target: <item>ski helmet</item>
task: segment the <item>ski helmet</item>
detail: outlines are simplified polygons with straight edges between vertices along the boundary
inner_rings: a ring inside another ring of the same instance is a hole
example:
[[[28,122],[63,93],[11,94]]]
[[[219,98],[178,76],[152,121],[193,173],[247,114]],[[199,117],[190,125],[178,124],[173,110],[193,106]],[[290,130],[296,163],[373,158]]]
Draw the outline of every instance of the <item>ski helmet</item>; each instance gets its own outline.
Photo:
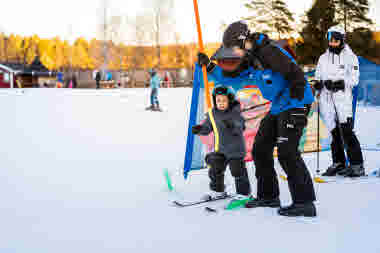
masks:
[[[148,72],[152,77],[156,74],[156,70],[153,68],[152,68],[148,70]]]
[[[232,87],[220,84],[215,86],[212,92],[213,102],[215,108],[216,106],[216,95],[223,95],[227,96],[230,107],[231,106],[235,100],[236,94],[233,88]]]
[[[330,28],[327,33],[327,38],[329,42],[330,42],[332,38],[333,38],[338,41],[340,41],[340,45],[337,47],[333,47],[329,45],[329,51],[333,53],[338,54],[343,50],[345,43],[345,32],[343,28],[339,26],[334,26]]]
[[[238,21],[229,25],[226,29],[223,35],[223,42],[221,47],[215,52],[211,58],[211,60],[217,60],[218,64],[222,69],[225,76],[229,76],[234,77],[238,75],[241,71],[245,69],[248,65],[244,64],[245,48],[244,44],[250,33],[247,23],[244,21]]]

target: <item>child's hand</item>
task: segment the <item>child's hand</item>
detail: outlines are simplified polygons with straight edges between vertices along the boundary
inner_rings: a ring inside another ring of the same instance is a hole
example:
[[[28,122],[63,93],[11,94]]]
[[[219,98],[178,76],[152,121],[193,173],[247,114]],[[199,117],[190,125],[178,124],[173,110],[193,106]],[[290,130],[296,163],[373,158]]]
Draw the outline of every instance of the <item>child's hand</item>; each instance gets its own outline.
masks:
[[[202,126],[200,125],[194,125],[192,128],[192,133],[197,135],[198,134],[200,133]]]

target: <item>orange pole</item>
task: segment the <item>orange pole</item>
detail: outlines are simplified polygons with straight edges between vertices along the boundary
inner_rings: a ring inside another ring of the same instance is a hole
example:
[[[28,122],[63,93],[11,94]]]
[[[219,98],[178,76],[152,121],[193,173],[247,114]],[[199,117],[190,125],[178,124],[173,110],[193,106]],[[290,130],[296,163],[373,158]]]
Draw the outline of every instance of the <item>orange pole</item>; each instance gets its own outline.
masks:
[[[203,43],[202,34],[200,23],[200,19],[199,15],[198,6],[197,0],[193,0],[194,6],[195,15],[197,27],[198,37],[199,48],[200,52],[204,53],[204,47]],[[203,77],[205,89],[205,95],[207,107],[207,109],[210,109],[211,107],[211,100],[209,90],[209,85],[208,81],[207,74],[206,66],[202,66]]]

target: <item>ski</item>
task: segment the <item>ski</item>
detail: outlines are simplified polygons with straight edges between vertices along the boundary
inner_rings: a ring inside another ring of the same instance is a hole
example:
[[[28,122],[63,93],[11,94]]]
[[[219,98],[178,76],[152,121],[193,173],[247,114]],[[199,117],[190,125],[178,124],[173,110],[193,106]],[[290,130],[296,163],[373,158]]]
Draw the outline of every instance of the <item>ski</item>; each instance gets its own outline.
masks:
[[[214,213],[218,212],[218,210],[225,210],[227,211],[240,209],[241,207],[245,206],[245,205],[251,198],[247,198],[243,199],[237,200],[232,200],[225,206],[219,209],[220,208],[214,208],[207,206],[205,207],[205,211],[209,212],[213,212]]]
[[[379,170],[375,170],[370,173],[364,176],[358,177],[352,177],[334,176],[330,177],[324,176],[316,176],[313,178],[314,182],[318,183],[322,183],[341,182],[357,182],[364,181],[366,180],[375,178],[379,176]]]
[[[183,207],[194,206],[199,205],[205,203],[212,202],[220,200],[227,199],[233,197],[230,195],[225,195],[227,196],[218,197],[206,200],[188,201],[181,201],[177,200],[173,201],[173,205],[174,204],[179,207]]]

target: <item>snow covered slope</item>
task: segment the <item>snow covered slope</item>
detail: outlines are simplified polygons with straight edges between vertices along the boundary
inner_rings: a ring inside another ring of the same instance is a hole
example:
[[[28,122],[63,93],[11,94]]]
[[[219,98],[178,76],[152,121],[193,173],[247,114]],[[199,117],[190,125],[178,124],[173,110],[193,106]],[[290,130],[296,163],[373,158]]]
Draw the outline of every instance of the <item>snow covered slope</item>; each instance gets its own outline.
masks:
[[[158,252],[179,252],[184,253],[207,252],[354,252],[371,253],[380,252],[380,178],[359,182],[345,182],[316,185],[318,217],[314,219],[279,217],[274,209],[265,208],[256,210],[248,209],[212,214],[205,213],[202,207],[176,208],[169,203],[171,199],[180,197],[197,198],[207,190],[208,184],[207,171],[192,172],[188,181],[183,180],[180,172],[184,157],[191,89],[160,89],[159,97],[164,113],[145,111],[145,107],[149,105],[149,89],[104,90],[26,89],[23,93],[15,90],[0,90],[1,121],[0,126],[0,252],[23,253],[35,252],[46,253],[89,252],[93,253]],[[361,143],[374,146],[380,142],[380,131],[377,121],[380,117],[380,108],[359,106],[356,129]],[[380,151],[364,151],[366,171],[380,167]],[[164,167],[170,170],[178,194],[169,193],[165,185],[163,171]],[[282,205],[290,203],[290,196],[285,181],[280,181]],[[308,154],[304,156],[312,174],[316,167],[316,154]],[[331,162],[329,152],[322,152],[321,157],[321,168],[326,168]],[[255,184],[252,168],[250,170],[251,182]],[[232,179],[227,176],[227,182],[232,189]],[[223,205],[223,201],[212,205],[216,207]]]

